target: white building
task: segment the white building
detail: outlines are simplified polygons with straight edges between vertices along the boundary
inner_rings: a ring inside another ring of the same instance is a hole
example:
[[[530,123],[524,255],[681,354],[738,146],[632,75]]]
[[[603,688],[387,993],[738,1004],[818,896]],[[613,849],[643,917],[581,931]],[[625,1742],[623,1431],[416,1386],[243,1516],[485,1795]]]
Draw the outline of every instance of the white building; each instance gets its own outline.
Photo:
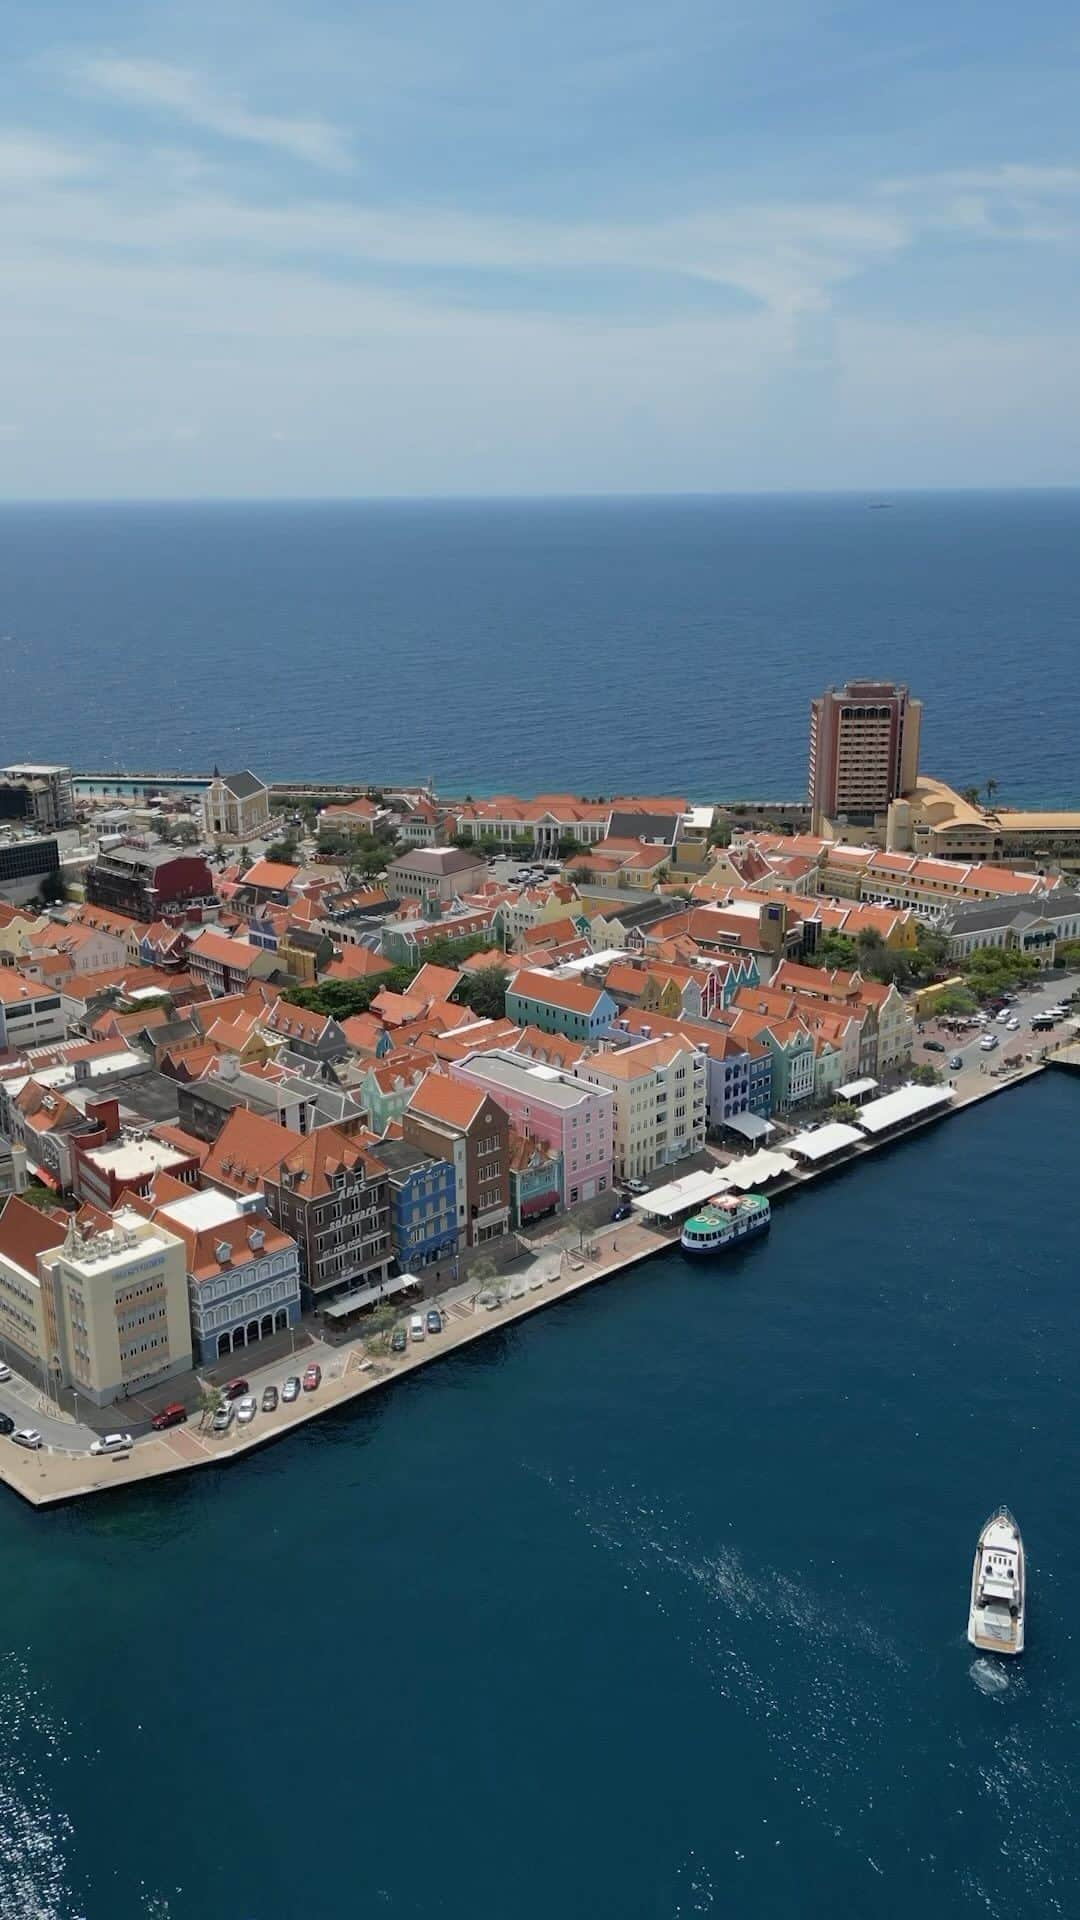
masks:
[[[270,825],[270,789],[249,770],[223,775],[216,771],[202,797],[203,824],[207,837],[242,842],[262,836]]]

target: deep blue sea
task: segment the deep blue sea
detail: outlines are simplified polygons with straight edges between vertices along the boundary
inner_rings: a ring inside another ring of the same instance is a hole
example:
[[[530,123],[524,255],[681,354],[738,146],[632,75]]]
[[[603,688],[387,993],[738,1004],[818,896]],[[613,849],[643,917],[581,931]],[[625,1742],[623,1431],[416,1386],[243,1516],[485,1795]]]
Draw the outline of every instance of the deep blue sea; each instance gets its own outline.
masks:
[[[57,759],[85,769],[251,767],[271,778],[434,779],[446,791],[684,791],[696,798],[804,794],[809,698],[828,684],[859,674],[904,678],[925,702],[924,765],[959,784],[997,779],[1000,801],[1080,804],[1080,492],[897,496],[885,512],[864,496],[478,503],[0,507],[0,759]]]
[[[1080,1882],[1080,1646],[1074,1601],[1080,1481],[1080,1291],[1066,1199],[1074,1178],[1078,1086],[1061,1075],[1023,1087],[779,1206],[770,1239],[709,1270],[668,1256],[425,1371],[366,1408],[336,1415],[232,1471],[46,1516],[0,1501],[6,1624],[0,1670],[0,1913],[33,1920],[554,1920],[910,1920],[1075,1916]],[[1028,1651],[1015,1667],[975,1657],[964,1640],[971,1554],[980,1523],[1004,1499],[1022,1521],[1032,1569]]]

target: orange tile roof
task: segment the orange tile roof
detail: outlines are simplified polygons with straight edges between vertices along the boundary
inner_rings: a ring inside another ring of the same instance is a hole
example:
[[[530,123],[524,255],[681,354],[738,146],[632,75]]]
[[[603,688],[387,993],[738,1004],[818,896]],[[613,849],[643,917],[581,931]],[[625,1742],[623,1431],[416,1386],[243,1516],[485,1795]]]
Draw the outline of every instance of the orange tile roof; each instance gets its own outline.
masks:
[[[574,981],[563,980],[530,969],[523,969],[514,975],[510,983],[510,990],[523,997],[579,1014],[592,1015],[604,990],[594,987],[586,987]]]
[[[455,1081],[442,1074],[428,1073],[410,1097],[407,1110],[422,1119],[428,1118],[458,1128],[467,1129],[481,1109],[493,1099],[489,1090]]]
[[[285,891],[296,882],[301,869],[292,865],[260,858],[241,876],[241,885],[259,887],[277,891]]]
[[[235,971],[246,970],[263,950],[253,944],[229,937],[204,927],[190,944],[189,959],[204,959]]]
[[[21,1271],[37,1278],[37,1255],[61,1245],[66,1237],[66,1226],[12,1194],[0,1211],[0,1252]]]
[[[266,1173],[278,1165],[295,1143],[296,1136],[274,1122],[245,1108],[233,1108],[217,1138],[212,1144],[202,1168],[204,1178],[235,1193],[258,1190]]]
[[[284,1184],[283,1175],[291,1176],[292,1190],[304,1199],[320,1198],[332,1192],[332,1175],[339,1170],[355,1171],[370,1179],[378,1177],[384,1172],[380,1165],[355,1137],[348,1136],[335,1127],[325,1125],[297,1142],[295,1136],[290,1136],[294,1143],[292,1150],[283,1156],[277,1167],[267,1171],[276,1184]]]

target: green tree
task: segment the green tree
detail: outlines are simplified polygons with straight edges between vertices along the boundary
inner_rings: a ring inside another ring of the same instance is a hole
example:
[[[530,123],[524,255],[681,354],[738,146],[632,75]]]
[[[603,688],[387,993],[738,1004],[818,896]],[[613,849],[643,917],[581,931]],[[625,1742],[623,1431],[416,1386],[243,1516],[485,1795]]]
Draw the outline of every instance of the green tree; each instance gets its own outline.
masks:
[[[831,1105],[827,1111],[827,1117],[831,1121],[847,1124],[852,1124],[857,1117],[858,1109],[851,1101],[838,1100]]]
[[[58,870],[45,875],[39,886],[38,899],[44,905],[62,902],[67,899],[67,888],[61,872]]]
[[[911,1068],[911,1076],[914,1083],[919,1085],[932,1086],[940,1083],[941,1075],[938,1069],[929,1063],[918,1063]]]
[[[456,990],[456,997],[481,1018],[499,1020],[504,1018],[508,977],[504,969],[497,965],[487,965],[465,975],[460,988]]]
[[[732,835],[731,822],[725,819],[715,821],[708,835],[708,846],[712,848],[727,848],[730,844]]]
[[[966,987],[951,988],[934,998],[932,1010],[934,1014],[949,1015],[964,1015],[972,1013],[977,1009],[978,1003],[976,995]]]
[[[962,788],[960,797],[971,806],[978,806],[980,801],[980,788],[976,785],[969,785]]]
[[[996,779],[992,777],[985,780],[984,787],[987,807],[990,807],[998,789],[998,783]]]
[[[298,843],[294,837],[287,837],[268,845],[266,858],[270,861],[291,865],[295,864]]]
[[[209,1382],[201,1381],[196,1403],[200,1415],[199,1426],[201,1431],[212,1420],[218,1409],[224,1403],[221,1389]]]
[[[559,859],[565,862],[586,849],[581,842],[571,834],[563,834],[559,837],[557,848]]]

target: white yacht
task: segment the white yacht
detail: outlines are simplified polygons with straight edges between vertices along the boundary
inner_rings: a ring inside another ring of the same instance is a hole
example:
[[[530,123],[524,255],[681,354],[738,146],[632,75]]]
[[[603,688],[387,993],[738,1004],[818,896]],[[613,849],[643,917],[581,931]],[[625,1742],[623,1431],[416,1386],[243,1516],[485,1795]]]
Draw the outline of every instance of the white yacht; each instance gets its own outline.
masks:
[[[981,1652],[1016,1655],[1024,1651],[1026,1584],[1024,1548],[1018,1525],[1009,1510],[1003,1506],[990,1517],[980,1533],[974,1558],[967,1638]]]

